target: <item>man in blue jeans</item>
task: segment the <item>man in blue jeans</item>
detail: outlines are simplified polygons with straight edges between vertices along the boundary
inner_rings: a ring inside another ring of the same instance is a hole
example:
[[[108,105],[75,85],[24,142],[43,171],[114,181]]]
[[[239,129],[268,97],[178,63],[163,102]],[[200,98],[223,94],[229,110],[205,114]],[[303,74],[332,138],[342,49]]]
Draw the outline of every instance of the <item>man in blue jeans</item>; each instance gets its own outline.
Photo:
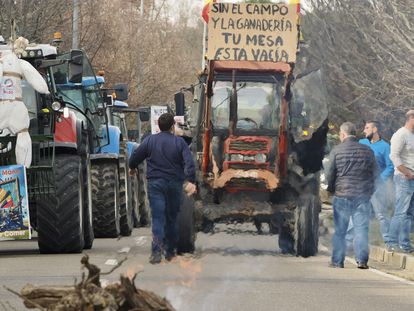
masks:
[[[129,161],[130,174],[135,174],[138,165],[146,159],[147,161],[147,171],[148,187],[147,191],[152,215],[152,231],[153,237],[150,263],[156,264],[161,262],[163,252],[166,258],[169,262],[176,254],[178,238],[178,221],[177,217],[179,212],[184,180],[187,179],[189,183],[185,186],[187,194],[191,194],[196,191],[195,180],[195,167],[192,155],[190,150],[183,138],[174,135],[175,127],[174,116],[168,113],[160,115],[158,122],[161,133],[148,136],[133,153]]]
[[[332,239],[332,254],[330,266],[337,268],[343,268],[346,250],[346,244],[345,237],[351,217],[354,224],[355,235],[354,242],[356,260],[360,269],[369,269],[367,264],[369,257],[368,234],[370,203],[370,198],[374,191],[374,183],[378,173],[377,166],[373,152],[368,146],[358,143],[356,139],[356,129],[354,124],[350,122],[346,122],[341,125],[339,136],[341,143],[332,150],[329,158],[329,162],[326,172],[326,177],[328,185],[328,191],[334,193],[333,204],[335,232]]]
[[[409,110],[406,114],[406,119],[405,126],[401,128],[392,136],[391,143],[391,150],[390,157],[395,167],[394,178],[396,197],[396,201],[394,214],[391,220],[389,232],[389,242],[386,248],[390,251],[401,251],[407,253],[413,253],[414,249],[411,244],[410,236],[411,228],[411,218],[414,212],[414,123],[414,110]]]
[[[383,240],[386,245],[389,243],[389,236],[388,234],[390,221],[389,212],[393,208],[394,202],[394,195],[393,182],[392,178],[394,173],[394,168],[390,158],[390,147],[389,143],[383,140],[380,135],[380,124],[376,121],[367,121],[364,128],[364,133],[366,138],[359,140],[359,143],[369,146],[374,153],[375,159],[381,175],[376,179],[375,191],[371,199],[371,204],[380,225],[380,230],[383,237]],[[352,219],[351,219],[346,237],[347,243],[352,245],[354,237]]]

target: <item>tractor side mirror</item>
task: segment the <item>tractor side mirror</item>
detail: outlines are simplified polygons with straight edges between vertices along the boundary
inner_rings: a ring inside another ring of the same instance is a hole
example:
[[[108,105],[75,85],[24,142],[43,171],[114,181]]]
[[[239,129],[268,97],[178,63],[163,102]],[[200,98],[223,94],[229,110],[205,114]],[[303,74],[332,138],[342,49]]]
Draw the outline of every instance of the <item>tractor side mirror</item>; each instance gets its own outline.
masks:
[[[185,99],[184,94],[183,92],[179,92],[174,95],[175,106],[176,108],[176,115],[179,116],[184,116],[185,106]]]
[[[127,84],[123,83],[122,84],[118,84],[115,86],[116,98],[116,99],[120,101],[124,101],[128,99],[128,89]]]
[[[150,120],[150,113],[147,111],[139,111],[139,117],[141,122],[146,122]]]
[[[74,83],[81,83],[82,81],[83,67],[83,59],[84,55],[82,50],[71,50],[70,54],[69,69],[69,82]]]
[[[113,97],[112,95],[108,95],[105,91],[103,95],[104,102],[106,107],[112,107],[113,105],[114,99],[113,101]]]

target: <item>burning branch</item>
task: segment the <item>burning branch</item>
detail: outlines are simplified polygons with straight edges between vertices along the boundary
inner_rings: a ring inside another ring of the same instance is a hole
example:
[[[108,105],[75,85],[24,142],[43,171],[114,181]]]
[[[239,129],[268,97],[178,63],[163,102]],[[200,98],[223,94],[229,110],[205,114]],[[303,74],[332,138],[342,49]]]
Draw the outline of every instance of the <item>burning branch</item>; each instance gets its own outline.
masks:
[[[28,284],[23,287],[20,294],[11,289],[4,287],[9,291],[23,299],[25,306],[29,308],[36,308],[40,310],[60,311],[61,310],[71,311],[84,310],[105,310],[109,311],[124,310],[129,310],[150,311],[154,310],[163,311],[173,311],[174,309],[168,301],[151,292],[136,288],[135,283],[136,273],[131,279],[122,275],[120,277],[120,283],[111,284],[104,288],[101,287],[99,277],[103,274],[97,266],[89,263],[89,257],[86,255],[82,257],[81,262],[88,270],[88,277],[85,279],[84,273],[80,283],[75,282],[74,286],[42,286],[38,287]],[[123,263],[126,259],[125,257],[118,265],[105,274],[111,273]]]

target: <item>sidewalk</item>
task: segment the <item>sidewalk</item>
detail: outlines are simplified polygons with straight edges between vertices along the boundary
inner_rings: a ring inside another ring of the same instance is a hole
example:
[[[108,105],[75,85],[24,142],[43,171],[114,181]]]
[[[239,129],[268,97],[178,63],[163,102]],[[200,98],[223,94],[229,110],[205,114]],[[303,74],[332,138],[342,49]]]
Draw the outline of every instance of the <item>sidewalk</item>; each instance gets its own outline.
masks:
[[[413,254],[407,254],[395,252],[390,252],[385,249],[386,248],[370,245],[370,259],[380,262],[397,269],[403,269],[409,272],[414,272],[414,258]]]
[[[386,269],[396,270],[391,272],[403,277],[407,277],[410,279],[414,279],[414,254],[408,254],[396,252],[389,252],[383,246],[379,246],[376,244],[382,244],[382,239],[378,225],[375,221],[370,223],[370,256],[369,254],[370,261],[375,261],[381,265],[381,270]],[[322,209],[320,215],[320,236],[323,236],[330,241],[331,237],[334,232],[332,214],[333,214],[331,205],[326,203],[322,205]],[[371,265],[377,265],[374,263],[370,263]],[[397,273],[398,269],[402,273]]]

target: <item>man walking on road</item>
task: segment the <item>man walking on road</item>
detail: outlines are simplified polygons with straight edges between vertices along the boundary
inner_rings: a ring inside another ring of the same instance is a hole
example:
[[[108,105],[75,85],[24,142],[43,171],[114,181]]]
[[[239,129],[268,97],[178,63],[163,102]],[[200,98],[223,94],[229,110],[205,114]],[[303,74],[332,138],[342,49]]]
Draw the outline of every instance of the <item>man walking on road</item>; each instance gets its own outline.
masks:
[[[394,168],[390,158],[390,145],[380,137],[380,124],[376,121],[367,121],[364,128],[365,139],[359,140],[359,143],[369,146],[374,153],[375,159],[380,172],[379,178],[377,178],[375,186],[375,191],[371,199],[371,203],[377,219],[378,219],[383,240],[386,245],[389,243],[389,238],[388,234],[390,221],[388,213],[393,206],[394,202],[393,182],[392,177],[394,172]],[[353,242],[353,230],[352,219],[348,228],[347,241],[351,243]]]
[[[195,167],[192,155],[190,150],[183,138],[174,135],[175,124],[173,115],[166,113],[159,117],[158,122],[161,132],[157,134],[148,136],[133,153],[129,161],[130,174],[135,174],[137,166],[147,158],[148,196],[152,213],[152,231],[153,237],[150,263],[155,264],[160,263],[162,258],[162,254],[165,253],[165,258],[169,261],[176,255],[176,251],[178,238],[178,220],[177,218],[180,207],[183,185],[185,178],[189,182],[186,187],[187,194],[191,194],[196,191],[195,180]]]
[[[369,201],[374,191],[374,184],[377,174],[377,166],[374,155],[370,148],[356,141],[356,129],[354,124],[350,122],[346,122],[341,125],[339,134],[341,143],[332,150],[326,174],[328,185],[328,191],[334,193],[333,202],[335,232],[332,241],[333,250],[330,267],[343,268],[346,250],[346,246],[345,237],[351,216],[354,224],[355,236],[355,252],[356,260],[360,269],[368,269],[367,263],[369,258],[368,235],[369,217],[370,205]]]
[[[414,110],[409,110],[406,114],[406,121],[405,126],[401,128],[392,136],[391,143],[391,152],[390,157],[395,167],[394,178],[396,193],[396,199],[394,215],[391,220],[389,232],[389,243],[387,247],[389,251],[393,251],[400,250],[406,253],[410,253],[414,252],[410,239],[411,223],[411,216],[414,212],[414,123]]]

